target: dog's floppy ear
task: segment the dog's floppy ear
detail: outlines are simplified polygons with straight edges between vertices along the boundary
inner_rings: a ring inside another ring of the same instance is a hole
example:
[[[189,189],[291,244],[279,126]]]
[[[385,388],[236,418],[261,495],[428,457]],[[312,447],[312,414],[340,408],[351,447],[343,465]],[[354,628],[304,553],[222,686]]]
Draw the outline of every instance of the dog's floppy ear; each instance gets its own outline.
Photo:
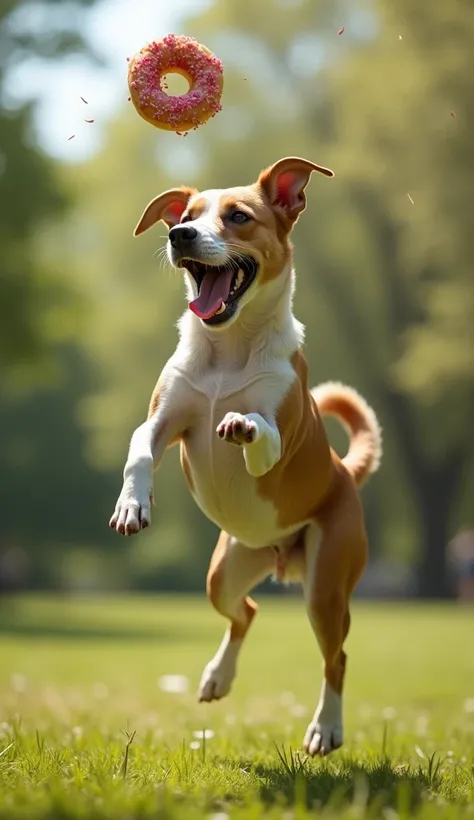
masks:
[[[280,206],[291,222],[295,222],[300,214],[306,208],[306,199],[304,191],[309,181],[312,172],[317,171],[329,177],[334,177],[334,171],[299,157],[288,157],[283,159],[261,172],[257,183],[264,192],[273,206]]]
[[[140,235],[159,221],[163,220],[169,228],[178,224],[190,198],[197,190],[187,187],[172,189],[161,194],[149,203],[141,217],[134,231],[134,236]]]

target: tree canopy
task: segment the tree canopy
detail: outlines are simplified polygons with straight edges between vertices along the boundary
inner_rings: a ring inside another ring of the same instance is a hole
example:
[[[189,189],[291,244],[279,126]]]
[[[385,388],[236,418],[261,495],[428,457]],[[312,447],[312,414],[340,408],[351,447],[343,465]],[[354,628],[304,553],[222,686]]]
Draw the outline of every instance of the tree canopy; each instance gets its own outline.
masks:
[[[31,158],[44,175],[30,223],[13,207],[5,226],[19,278],[11,271],[6,281],[34,295],[28,276],[47,284],[58,269],[80,315],[80,329],[71,342],[79,377],[63,389],[71,401],[86,456],[76,455],[96,501],[83,511],[83,540],[108,550],[118,543],[105,534],[106,508],[112,510],[131,431],[142,421],[155,380],[176,342],[175,323],[184,306],[181,278],[163,262],[164,225],[134,241],[131,233],[146,203],[161,190],[181,184],[218,187],[253,181],[261,169],[284,155],[300,155],[335,168],[335,180],[313,179],[308,190],[308,208],[295,229],[295,257],[298,281],[294,310],[307,327],[307,354],[314,383],[339,378],[360,390],[377,410],[384,428],[385,452],[382,469],[364,491],[373,555],[417,564],[420,595],[447,595],[446,543],[459,525],[473,523],[468,499],[474,488],[474,378],[473,188],[470,181],[474,167],[472,141],[474,102],[469,83],[474,69],[474,20],[467,0],[440,0],[434,5],[376,0],[372,5],[305,0],[289,3],[266,0],[233,4],[221,0],[182,24],[184,29],[219,54],[225,65],[224,111],[204,127],[184,138],[149,127],[127,105],[108,126],[106,146],[95,159],[75,168],[57,169],[36,148]],[[132,576],[142,586],[178,584],[201,587],[215,532],[190,500],[174,452],[168,453],[157,477],[154,526],[134,543]],[[57,220],[55,233],[34,237],[38,214],[63,208],[63,193],[74,205]],[[14,294],[10,289],[5,312],[19,337]],[[332,424],[330,437],[344,450],[345,440]],[[18,171],[19,153],[15,172],[27,190],[31,183]],[[12,133],[10,151],[30,151],[15,145]],[[53,313],[52,328],[62,323]],[[54,306],[63,304],[56,292]]]
[[[58,61],[66,54],[87,50],[78,21],[81,11],[95,0],[45,0],[32,4],[26,0],[4,0],[0,12],[0,51],[2,58],[0,65],[0,179],[2,194],[0,201],[0,240],[2,251],[0,278],[0,299],[2,320],[0,324],[0,372],[11,375],[13,367],[26,366],[34,362],[38,363],[47,350],[48,340],[44,319],[49,297],[57,301],[61,290],[65,308],[69,301],[64,284],[51,268],[41,269],[35,257],[32,239],[53,215],[61,213],[67,204],[67,193],[60,183],[55,165],[36,142],[32,124],[32,114],[36,100],[16,100],[8,93],[6,81],[12,70],[20,64],[35,60]],[[31,368],[27,378],[32,379]]]

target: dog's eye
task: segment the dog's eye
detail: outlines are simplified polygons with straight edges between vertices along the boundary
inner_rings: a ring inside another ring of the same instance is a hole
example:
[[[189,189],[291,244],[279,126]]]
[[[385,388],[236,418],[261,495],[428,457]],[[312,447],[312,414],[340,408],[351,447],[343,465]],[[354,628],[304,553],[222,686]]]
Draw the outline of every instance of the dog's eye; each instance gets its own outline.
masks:
[[[230,221],[238,224],[242,224],[251,220],[251,217],[243,211],[236,211],[231,213],[229,217]]]

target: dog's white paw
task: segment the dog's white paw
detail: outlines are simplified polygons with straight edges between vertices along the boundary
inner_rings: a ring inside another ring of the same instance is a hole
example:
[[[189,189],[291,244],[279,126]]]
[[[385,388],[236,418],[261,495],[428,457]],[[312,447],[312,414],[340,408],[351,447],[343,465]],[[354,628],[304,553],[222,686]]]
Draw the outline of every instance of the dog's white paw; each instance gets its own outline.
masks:
[[[137,533],[141,530],[147,528],[151,522],[152,488],[147,486],[144,482],[132,482],[126,481],[124,485],[116,505],[114,513],[109,522],[109,526],[114,529],[120,534],[128,536]]]
[[[212,662],[205,667],[198,691],[198,698],[199,702],[209,702],[220,699],[229,693],[235,674],[235,667],[229,664],[223,663],[216,665]]]
[[[343,743],[343,729],[341,723],[324,723],[314,719],[309,725],[304,738],[303,747],[308,754],[313,757],[317,755],[322,757],[341,747]]]
[[[239,413],[228,412],[215,430],[220,438],[230,443],[238,445],[251,444],[256,440],[258,431],[256,422]]]

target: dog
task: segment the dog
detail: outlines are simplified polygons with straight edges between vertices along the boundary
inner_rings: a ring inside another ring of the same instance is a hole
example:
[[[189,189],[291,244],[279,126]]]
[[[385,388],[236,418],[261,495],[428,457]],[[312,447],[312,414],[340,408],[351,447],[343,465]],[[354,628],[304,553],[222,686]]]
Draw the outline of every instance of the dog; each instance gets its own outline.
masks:
[[[308,389],[307,364],[303,353],[304,329],[291,312],[295,278],[292,260],[291,231],[306,206],[305,190],[313,171],[332,178],[332,170],[298,157],[286,157],[260,173],[256,182],[248,186],[200,192],[188,186],[166,191],[148,204],[135,230],[136,237],[162,220],[169,229],[167,251],[172,266],[183,271],[190,304],[179,322],[179,341],[175,352],[165,365],[151,398],[147,420],[133,433],[124,472],[124,484],[109,525],[121,534],[131,535],[150,525],[154,473],[166,448],[179,442],[181,465],[191,493],[204,514],[221,529],[207,578],[207,594],[214,608],[231,622],[216,655],[205,668],[199,688],[199,701],[219,700],[230,691],[241,647],[258,607],[248,595],[252,588],[270,575],[283,582],[301,581],[308,615],[324,660],[324,677],[319,701],[302,743],[307,754],[325,756],[343,743],[342,698],[346,661],[343,645],[350,627],[349,599],[367,561],[367,539],[358,487],[378,468],[381,456],[381,430],[374,412],[355,390],[334,382]],[[327,413],[336,416],[349,432],[348,454],[341,460],[330,447],[321,418]]]

